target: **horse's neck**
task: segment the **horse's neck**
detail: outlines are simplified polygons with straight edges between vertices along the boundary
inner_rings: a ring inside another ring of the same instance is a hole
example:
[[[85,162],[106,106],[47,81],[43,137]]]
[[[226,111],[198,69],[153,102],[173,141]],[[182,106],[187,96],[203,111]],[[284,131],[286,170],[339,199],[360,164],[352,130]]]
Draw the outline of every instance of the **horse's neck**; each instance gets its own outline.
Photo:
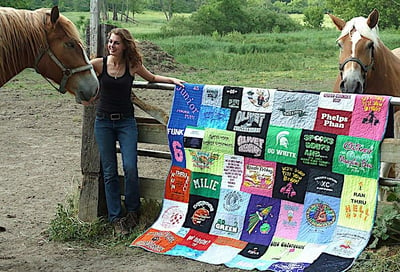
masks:
[[[41,48],[45,47],[46,41],[44,31],[40,31],[44,26],[43,21],[32,15],[33,14],[22,10],[19,12],[26,12],[24,26],[22,22],[19,30],[17,26],[10,29],[3,29],[3,31],[8,31],[8,37],[13,37],[12,40],[2,41],[7,45],[0,47],[0,56],[2,60],[0,64],[0,87],[22,71],[27,68],[33,68],[35,65],[35,60]]]
[[[371,71],[367,80],[367,84],[366,93],[383,94],[393,96],[400,96],[400,58],[396,57],[385,45],[381,43],[380,47],[375,50],[375,55],[374,57],[375,61],[374,70]]]

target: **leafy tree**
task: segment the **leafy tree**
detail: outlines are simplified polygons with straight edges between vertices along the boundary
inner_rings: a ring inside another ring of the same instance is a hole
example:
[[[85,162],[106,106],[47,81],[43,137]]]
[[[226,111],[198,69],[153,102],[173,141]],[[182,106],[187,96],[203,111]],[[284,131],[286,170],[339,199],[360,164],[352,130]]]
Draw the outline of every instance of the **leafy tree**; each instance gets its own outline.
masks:
[[[198,11],[192,14],[192,19],[194,31],[196,33],[205,34],[209,34],[216,30],[219,34],[223,34],[234,31],[245,32],[246,27],[247,15],[244,9],[247,2],[244,0],[211,0],[206,4],[200,7]]]
[[[192,16],[185,18],[179,18],[171,20],[167,26],[163,28],[163,32],[167,35],[196,34],[208,34],[206,35],[216,34],[223,35],[234,32],[241,33],[248,33],[252,32],[257,33],[273,32],[294,31],[299,29],[300,25],[293,21],[288,15],[278,13],[268,8],[260,8],[257,4],[250,5],[248,1],[242,0],[212,0],[200,7],[198,11],[192,14]]]
[[[398,15],[398,12],[400,8],[400,1],[388,0],[376,0],[372,1],[368,0],[349,0],[345,2],[338,0],[326,0],[327,8],[335,15],[345,20],[349,20],[354,17],[362,16],[367,17],[374,8],[378,10],[380,14],[379,21],[379,28],[396,28],[400,27],[400,19]]]
[[[0,6],[5,7],[11,7],[21,9],[30,9],[30,8],[32,5],[32,1],[30,0],[0,0]]]

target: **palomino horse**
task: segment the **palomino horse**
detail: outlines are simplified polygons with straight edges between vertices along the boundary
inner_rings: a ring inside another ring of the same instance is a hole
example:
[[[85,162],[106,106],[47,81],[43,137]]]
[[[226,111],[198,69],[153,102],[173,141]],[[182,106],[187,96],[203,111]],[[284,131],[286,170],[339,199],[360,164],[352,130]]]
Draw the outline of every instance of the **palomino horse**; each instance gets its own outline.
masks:
[[[82,45],[79,35],[79,33],[73,23],[59,13],[58,7],[54,7],[50,10],[44,9],[39,9],[34,11],[24,10],[19,10],[11,8],[0,8],[0,87],[2,86],[12,78],[26,68],[33,68],[50,82],[49,79],[60,85],[57,90],[62,93],[68,91],[76,96],[76,102],[89,101],[96,96],[98,88],[98,83],[97,78]]]
[[[378,27],[379,13],[375,8],[367,18],[359,17],[354,18],[347,22],[330,14],[329,15],[332,21],[341,32],[337,42],[340,48],[339,65],[340,72],[337,78],[333,92],[385,95],[394,96],[400,96],[400,47],[392,51],[386,47],[380,39],[378,33]],[[395,122],[394,137],[399,138],[398,126],[400,123],[400,110],[395,115]],[[385,177],[387,176],[391,165],[387,163],[383,163],[381,170],[381,176]],[[392,124],[387,125],[392,127]]]

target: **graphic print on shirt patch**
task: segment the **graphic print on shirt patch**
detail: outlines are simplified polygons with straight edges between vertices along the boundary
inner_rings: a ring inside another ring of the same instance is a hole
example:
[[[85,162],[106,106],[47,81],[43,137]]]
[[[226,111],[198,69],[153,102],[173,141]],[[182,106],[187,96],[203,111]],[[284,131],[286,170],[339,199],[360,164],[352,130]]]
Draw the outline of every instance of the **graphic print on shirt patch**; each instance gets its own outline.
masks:
[[[343,211],[339,216],[339,225],[351,228],[356,228],[361,230],[370,231],[371,229],[371,223],[374,220],[377,190],[376,185],[376,179],[362,178],[356,176],[346,175],[344,181],[341,199],[342,199],[341,206],[341,211]]]
[[[197,125],[198,127],[209,128],[222,129],[226,129],[230,116],[230,114],[231,110],[226,108],[215,107],[204,105],[202,105],[200,109],[199,118]]]
[[[249,193],[271,197],[274,184],[276,168],[276,163],[263,160],[249,158],[245,158],[244,164],[245,164],[244,172],[243,183],[240,190]]]
[[[301,222],[303,210],[303,205],[301,204],[283,200],[281,203],[281,207],[279,217],[277,224],[277,229],[275,233],[275,237],[285,238],[287,239],[296,240],[299,230]]]
[[[304,202],[304,206],[301,226],[299,232],[297,239],[301,241],[310,242],[308,243],[324,244],[329,243],[332,239],[337,225],[340,206],[340,199],[335,197],[321,195],[309,192],[307,192]]]
[[[351,112],[354,108],[356,94],[335,93],[327,92],[321,92],[320,94],[318,106],[320,108],[331,109]]]
[[[276,229],[276,225],[280,209],[280,205],[281,201],[277,199],[261,196],[255,195],[251,195],[247,209],[244,224],[244,228],[240,239],[247,242],[251,243],[255,243],[265,245],[269,245],[272,238],[274,234]]]
[[[189,125],[196,126],[199,115],[201,104],[203,88],[204,85],[194,84],[189,84],[185,83],[184,87],[176,86],[175,91],[173,106],[171,110],[168,126],[170,128],[184,128]]]
[[[177,227],[181,227],[184,221],[186,213],[186,209],[182,211],[182,208],[178,206],[171,206],[166,209],[162,213],[160,218],[161,222],[161,226],[166,229],[171,230]]]
[[[290,240],[282,238],[274,237],[267,251],[263,257],[265,259],[274,260],[284,262],[293,262],[303,251],[306,245],[306,243],[294,240]]]
[[[184,168],[186,165],[186,159],[183,140],[184,142],[183,130],[182,130],[181,134],[170,134],[168,135],[169,147],[172,157],[172,164]]]
[[[311,168],[309,172],[308,184],[307,191],[324,195],[327,195],[335,197],[341,197],[342,189],[343,188],[344,176],[341,174],[339,174],[314,168]]]
[[[189,126],[185,129],[184,134],[183,143],[185,148],[200,149],[201,149],[205,131],[204,132],[204,128],[201,128]]]
[[[245,111],[262,112],[271,112],[273,104],[274,96],[276,89],[269,89],[249,88],[245,87],[243,90],[242,106],[241,109]]]
[[[309,129],[313,129],[317,110],[318,106],[319,94],[313,93],[299,93],[287,92],[281,91],[283,92],[277,92],[275,93],[273,109],[271,116],[271,125],[278,126],[283,126],[297,128]]]
[[[222,175],[224,161],[223,160],[224,156],[220,153],[211,152],[207,152],[199,150],[190,149],[186,148],[185,151],[185,155],[187,159],[186,162],[186,168],[187,168],[194,172],[205,172],[217,175]]]
[[[224,162],[222,178],[222,188],[240,190],[241,185],[242,183],[244,168],[244,157],[240,156],[228,155],[224,155]]]
[[[232,131],[252,134],[256,134],[260,136],[264,136],[267,130],[269,122],[270,117],[270,113],[256,112],[252,112],[237,110],[232,110],[231,113],[230,118],[227,129]]]
[[[188,247],[196,250],[203,251],[207,250],[217,238],[217,236],[212,235],[194,230],[190,230],[182,240],[180,243],[180,245]]]
[[[235,109],[240,109],[241,107],[241,100],[243,92],[243,88],[242,87],[238,87],[224,86],[223,90],[222,103],[222,107],[226,108]]]
[[[303,130],[301,136],[301,140],[300,142],[298,164],[305,166],[319,167],[329,171],[331,170],[336,140],[336,135],[315,131]]]
[[[270,126],[267,136],[266,141],[266,149],[265,160],[278,162],[290,164],[294,165],[297,163],[299,144],[299,140],[301,136],[301,129],[281,127],[274,126]]]
[[[324,252],[344,257],[351,257],[356,258],[359,252],[364,249],[368,242],[370,237],[369,233],[365,231],[362,231],[350,228],[346,228],[339,226],[337,228],[331,243]]]
[[[264,158],[265,150],[265,137],[254,134],[243,133],[237,132],[236,135],[235,154],[247,157],[262,159]]]
[[[217,199],[219,197],[221,185],[221,181],[222,177],[217,175],[214,175],[206,173],[193,172],[191,176],[191,183],[190,194],[193,195],[197,195],[207,197],[215,198]]]
[[[191,171],[187,169],[176,166],[171,166],[170,172],[166,181],[164,197],[167,199],[173,200],[181,202],[186,202],[187,204],[189,198],[190,182]]]
[[[349,133],[352,115],[352,111],[346,111],[334,110],[330,109],[318,108],[317,117],[314,128],[314,130],[335,134],[340,135],[348,135]]]
[[[308,172],[307,168],[301,168],[294,166],[283,164],[278,163],[276,167],[276,175],[273,193],[272,197],[284,200],[286,200],[298,203],[304,203],[304,199],[306,191],[308,179]]]
[[[284,272],[288,271],[295,272],[306,271],[305,269],[310,265],[307,263],[302,263],[296,262],[298,263],[282,262],[277,262],[268,267],[268,269],[272,271],[280,271]]]
[[[357,175],[362,177],[377,178],[379,177],[379,169],[380,165],[379,160],[379,148],[380,142],[363,138],[339,135],[337,138],[334,156],[332,171],[347,175]]]
[[[351,124],[349,135],[353,136],[366,138],[374,140],[382,140],[384,132],[386,128],[386,122],[388,115],[388,109],[390,105],[390,101],[389,97],[384,97],[361,95],[356,95],[356,101]]]
[[[268,247],[263,245],[252,243],[248,243],[246,246],[239,254],[247,258],[254,259],[258,259],[262,257],[266,251]]]
[[[221,107],[222,101],[223,86],[217,85],[205,85],[203,88],[202,105],[205,105],[217,107]]]
[[[161,231],[153,228],[149,228],[143,235],[139,237],[135,240],[136,246],[144,248],[144,249],[159,253],[164,253],[170,250],[176,246],[183,238],[172,232],[168,231]]]
[[[250,194],[234,190],[226,189],[221,189],[217,212],[213,224],[210,234],[219,235],[232,238],[239,239],[242,231],[245,218],[244,215],[250,198]]]
[[[205,151],[216,152],[224,154],[234,154],[235,146],[235,132],[231,131],[217,129],[209,128],[205,128],[204,138],[202,144],[202,150]]]
[[[214,220],[215,215],[218,204],[218,200],[213,198],[207,198],[200,196],[195,195],[191,195],[189,201],[188,207],[189,207],[185,222],[183,226],[188,228],[192,228],[201,232],[208,233]]]
[[[335,211],[328,205],[325,203],[315,203],[308,207],[306,211],[306,214],[308,222],[313,226],[318,227],[324,227],[332,225],[337,220]]]

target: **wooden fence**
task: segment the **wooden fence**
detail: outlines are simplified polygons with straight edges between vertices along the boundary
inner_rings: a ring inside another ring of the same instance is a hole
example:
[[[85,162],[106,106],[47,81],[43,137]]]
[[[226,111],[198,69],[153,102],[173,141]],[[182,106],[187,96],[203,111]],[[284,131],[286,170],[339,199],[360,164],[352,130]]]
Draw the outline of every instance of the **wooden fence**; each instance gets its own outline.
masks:
[[[81,166],[83,177],[80,194],[79,205],[79,218],[85,221],[93,221],[99,216],[107,215],[103,180],[100,170],[100,160],[98,150],[94,138],[94,128],[95,110],[94,106],[89,106],[84,108],[84,113],[82,133]],[[136,97],[134,97],[132,103],[155,118],[137,118],[138,129],[139,133],[138,141],[141,143],[168,146],[166,125],[168,118],[168,113],[165,113],[152,106],[145,103]],[[144,176],[139,176],[141,197],[148,199],[162,199],[163,195],[165,180],[160,178],[151,178]],[[385,162],[400,163],[400,139],[388,138],[383,141],[381,148],[381,160]],[[170,153],[165,151],[150,149],[139,148],[138,152],[139,158],[144,156],[146,157],[159,158],[167,160],[171,159]],[[174,85],[167,84],[140,82],[133,82],[133,90],[137,88],[154,90],[158,89],[169,90],[174,90]],[[388,178],[379,178],[380,185],[385,186],[395,186],[400,184],[400,180]],[[392,98],[392,105],[400,106],[400,98]]]

